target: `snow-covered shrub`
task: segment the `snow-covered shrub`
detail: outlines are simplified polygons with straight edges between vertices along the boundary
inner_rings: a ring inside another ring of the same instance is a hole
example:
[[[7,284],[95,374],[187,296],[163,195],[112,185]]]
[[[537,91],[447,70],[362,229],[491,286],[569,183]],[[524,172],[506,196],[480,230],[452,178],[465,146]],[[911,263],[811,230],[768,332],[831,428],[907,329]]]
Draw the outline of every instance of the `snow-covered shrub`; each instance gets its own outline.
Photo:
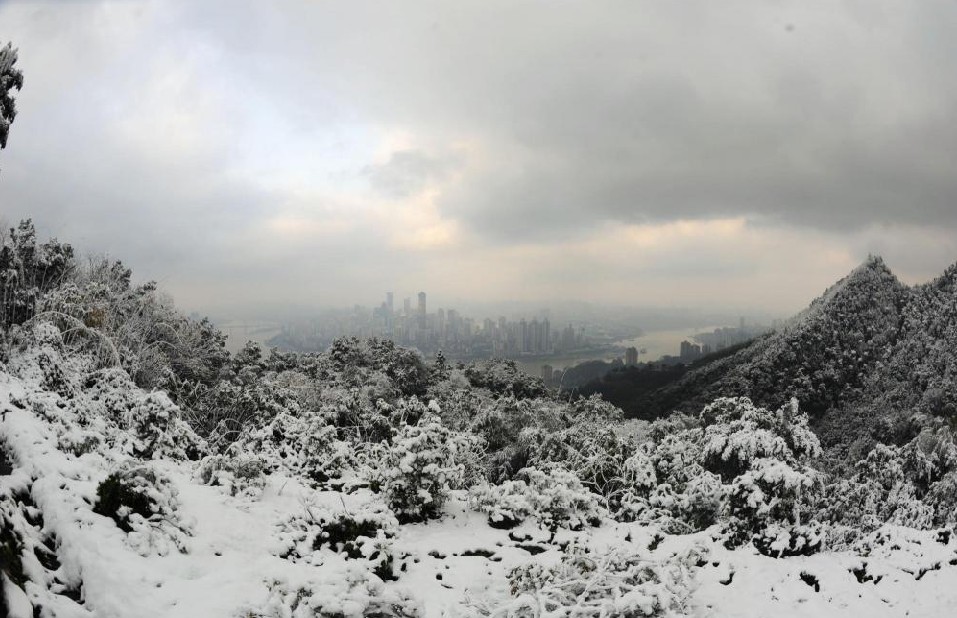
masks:
[[[821,450],[819,440],[809,427],[807,415],[799,412],[797,400],[793,400],[775,412],[754,406],[748,398],[719,398],[703,409],[701,417],[705,425],[702,464],[710,471],[720,475],[727,482],[750,469],[752,461],[763,458],[780,460],[785,462],[806,461],[820,455]]]
[[[588,525],[597,525],[604,513],[598,498],[585,487],[575,474],[557,465],[553,465],[545,469],[527,468],[521,473],[529,486],[529,496],[534,516],[546,529],[554,530],[560,527],[566,527],[573,530],[580,529]]]
[[[464,462],[472,459],[471,454],[478,446],[479,440],[473,435],[456,432],[444,427],[437,416],[429,415],[424,417],[415,425],[408,425],[400,428],[386,449],[384,461],[369,470],[370,484],[383,494],[387,502],[401,522],[421,521],[438,517],[450,490],[463,487],[466,477],[466,467]]]
[[[429,369],[415,351],[399,347],[391,340],[375,338],[360,340],[354,337],[344,337],[334,340],[327,353],[338,382],[348,386],[362,386],[380,380],[370,379],[373,374],[379,374],[384,378],[382,388],[376,389],[376,395],[392,399],[411,396],[422,397],[427,391],[430,383],[431,373]]]
[[[0,233],[0,328],[4,329],[24,323],[35,315],[37,307],[44,295],[68,278],[75,266],[74,252],[70,245],[51,239],[44,243],[38,243],[34,225],[30,219],[20,221],[17,227],[9,229],[9,234]]]
[[[362,506],[352,511],[336,511],[315,506],[307,506],[304,514],[292,517],[280,523],[281,557],[294,562],[304,562],[318,566],[324,564],[323,552],[337,554],[346,559],[363,561],[380,579],[394,579],[392,541],[398,530],[398,522],[392,512],[383,506],[373,504]]]
[[[936,429],[928,427],[924,429],[907,444],[903,447],[901,453],[905,474],[914,485],[920,495],[924,495],[932,485],[940,480],[948,473],[957,469],[957,445],[953,431],[949,426],[945,425]]]
[[[363,566],[346,562],[341,570],[325,571],[323,579],[307,579],[292,581],[288,579],[268,581],[269,597],[262,607],[248,610],[241,614],[244,618],[417,618],[423,614],[422,605],[406,592],[385,586],[382,580],[370,572]]]
[[[144,459],[155,459],[164,458],[197,460],[206,450],[206,444],[181,417],[180,409],[169,398],[164,392],[158,391],[147,395],[139,401],[127,415],[126,426],[134,438],[132,455]]]
[[[617,505],[621,494],[629,490],[629,472],[625,468],[625,463],[634,450],[634,445],[618,434],[609,422],[590,421],[578,423],[567,429],[548,434],[544,438],[528,444],[530,455],[528,465],[540,467],[555,463],[572,472],[592,491],[607,498],[612,505]]]
[[[919,500],[917,489],[907,476],[905,456],[900,447],[877,444],[864,459],[857,462],[850,478],[836,481],[826,488],[826,498],[823,503],[822,518],[836,524],[851,527],[863,533],[869,533],[887,523],[925,529],[933,526],[935,509]]]
[[[717,522],[724,511],[727,501],[726,488],[721,482],[720,477],[712,473],[702,470],[700,474],[693,476],[686,484],[677,504],[677,511],[681,520],[690,526],[691,530],[703,530]]]
[[[389,417],[393,406],[380,395],[379,388],[363,382],[346,387],[339,385],[329,385],[309,395],[309,401],[304,404],[304,416],[315,413],[326,423],[337,428],[341,438],[356,442],[373,443],[389,439],[395,426],[402,425],[401,421]],[[380,378],[387,381],[383,373]]]
[[[518,525],[530,516],[533,510],[528,494],[528,485],[523,481],[519,480],[515,481],[508,480],[498,485],[485,484],[472,487],[469,492],[469,498],[472,508],[486,514],[491,527],[501,529],[509,529]]]
[[[587,525],[598,525],[604,513],[597,496],[586,488],[575,474],[557,465],[553,465],[545,469],[524,468],[519,475],[520,480],[506,481],[499,485],[478,486],[469,493],[474,508],[488,515],[490,526],[504,528],[511,527],[527,519],[533,519],[546,529],[554,531],[561,527],[579,531]]]
[[[531,376],[522,371],[513,359],[490,359],[484,361],[471,363],[464,369],[465,376],[474,387],[487,389],[496,395],[509,396],[519,399],[527,399],[545,396],[547,390],[541,378]]]
[[[719,476],[726,485],[727,505],[725,522],[726,544],[734,546],[756,539],[760,548],[766,546],[759,540],[766,537],[781,538],[780,528],[798,527],[793,536],[797,539],[803,538],[801,528],[814,514],[814,504],[823,487],[823,476],[810,466],[810,460],[821,455],[820,443],[808,426],[808,416],[799,412],[796,399],[774,412],[754,406],[748,398],[720,398],[704,408],[701,415],[704,426],[700,462],[707,472]],[[712,501],[719,504],[724,500],[712,479],[697,487],[716,498]],[[801,544],[800,540],[794,541],[803,551],[815,544]]]
[[[97,486],[97,501],[94,506],[94,512],[112,519],[127,535],[127,543],[142,555],[158,554],[164,556],[174,549],[184,554],[187,550],[185,540],[191,533],[190,527],[180,519],[178,512],[179,505],[178,492],[169,479],[154,469],[146,465],[126,464],[108,476]]]
[[[176,399],[184,409],[184,416],[197,433],[209,441],[212,447],[221,453],[243,434],[261,427],[280,413],[298,413],[298,407],[288,390],[276,384],[270,376],[256,374],[249,364],[238,364],[238,367],[230,367],[236,373],[229,379],[223,379],[211,386],[203,384],[183,384],[177,391]]]
[[[686,533],[705,528],[714,521],[713,510],[721,512],[723,492],[719,477],[705,470],[700,463],[702,448],[702,433],[700,429],[684,429],[677,433],[662,435],[655,442],[645,443],[626,460],[622,483],[625,488],[619,500],[611,504],[619,521],[638,521],[657,524],[670,533]]]
[[[517,399],[508,395],[482,404],[471,425],[471,431],[485,439],[490,455],[488,465],[488,478],[494,482],[513,478],[521,469],[530,465],[543,440],[550,434],[568,428],[572,421],[565,404],[543,399]]]
[[[923,498],[923,502],[933,511],[933,521],[935,526],[945,526],[953,528],[957,527],[957,472],[950,472],[938,482],[934,483]]]
[[[812,555],[821,551],[827,539],[827,530],[819,521],[806,525],[791,525],[769,524],[753,537],[752,542],[755,547],[761,554],[774,557],[803,556]]]
[[[281,412],[262,428],[254,430],[243,442],[244,448],[260,453],[269,469],[281,469],[318,484],[324,484],[340,478],[355,465],[355,449],[353,445],[338,439],[337,428],[329,424],[317,414],[311,413],[301,417]]]
[[[644,452],[638,450],[625,460],[623,464],[619,481],[622,489],[615,501],[609,501],[615,519],[619,521],[635,521],[648,507],[648,498],[653,489],[658,486],[657,474],[652,459]]]
[[[770,535],[780,537],[780,527],[801,526],[810,516],[808,499],[821,490],[821,478],[819,473],[808,468],[801,468],[776,459],[762,458],[751,462],[751,469],[735,478],[728,489],[728,516],[724,524],[727,546],[732,547]]]
[[[59,351],[55,350],[51,346],[47,345],[42,347],[36,355],[34,361],[42,376],[40,383],[44,389],[66,398],[74,397],[77,389],[68,376],[68,369],[64,367],[64,361]],[[50,324],[43,324],[55,330],[57,328]]]
[[[110,367],[94,371],[86,375],[82,384],[84,392],[103,412],[106,418],[118,424],[124,424],[137,402],[134,392],[136,388],[128,373],[119,367]]]
[[[569,402],[569,413],[575,423],[617,423],[623,420],[623,411],[611,403],[602,399],[601,395],[594,394],[588,397],[581,397]]]
[[[501,618],[525,618],[530,616],[616,618],[628,618],[684,615],[689,608],[691,568],[700,558],[698,552],[672,557],[669,562],[659,562],[643,558],[628,550],[611,550],[605,553],[590,553],[574,545],[563,555],[560,563],[553,566],[532,563],[513,569],[508,575],[511,599],[496,606],[487,600],[472,604],[479,614]]]
[[[197,474],[198,479],[206,485],[223,487],[230,496],[260,497],[265,486],[264,465],[262,457],[257,454],[248,454],[242,453],[235,456],[225,455],[215,455],[206,457],[201,461]]]
[[[471,431],[485,439],[490,451],[498,451],[508,446],[516,441],[523,430],[531,424],[529,405],[510,397],[505,397],[489,402],[479,410],[472,422]]]

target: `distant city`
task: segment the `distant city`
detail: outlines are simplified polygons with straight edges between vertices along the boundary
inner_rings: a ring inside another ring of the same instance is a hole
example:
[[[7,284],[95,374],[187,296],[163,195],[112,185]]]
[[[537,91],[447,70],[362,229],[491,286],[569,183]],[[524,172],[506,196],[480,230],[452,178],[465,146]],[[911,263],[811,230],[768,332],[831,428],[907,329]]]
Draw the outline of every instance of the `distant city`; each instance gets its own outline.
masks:
[[[350,309],[324,310],[313,317],[290,320],[259,330],[266,345],[302,352],[326,350],[335,339],[346,336],[386,338],[431,357],[441,351],[450,360],[467,361],[498,357],[516,360],[525,371],[540,376],[551,387],[570,381],[565,371],[582,364],[600,364],[584,374],[598,373],[620,367],[644,365],[665,367],[692,363],[708,355],[752,339],[778,327],[776,321],[770,327],[759,323],[749,324],[742,316],[737,326],[726,326],[656,330],[646,333],[637,325],[640,319],[625,320],[595,315],[558,321],[551,310],[546,308],[520,315],[474,318],[452,308],[429,311],[428,294],[424,291],[403,298],[398,307],[395,292],[386,292],[381,303],[373,307],[357,305]],[[255,336],[257,331],[246,328],[238,337]]]
[[[429,356],[441,350],[446,357],[462,359],[500,357],[513,358],[543,356],[587,350],[611,344],[615,337],[596,332],[593,337],[586,334],[584,325],[567,323],[560,327],[554,327],[547,308],[534,315],[510,319],[504,316],[478,320],[452,309],[439,308],[433,312],[429,312],[427,292],[420,292],[413,298],[403,298],[401,309],[396,307],[394,292],[386,292],[383,303],[370,310],[356,305],[352,311],[328,312],[319,317],[281,324],[279,333],[270,339],[269,344],[301,351],[324,350],[338,337],[346,336],[387,338],[405,346],[413,347]]]

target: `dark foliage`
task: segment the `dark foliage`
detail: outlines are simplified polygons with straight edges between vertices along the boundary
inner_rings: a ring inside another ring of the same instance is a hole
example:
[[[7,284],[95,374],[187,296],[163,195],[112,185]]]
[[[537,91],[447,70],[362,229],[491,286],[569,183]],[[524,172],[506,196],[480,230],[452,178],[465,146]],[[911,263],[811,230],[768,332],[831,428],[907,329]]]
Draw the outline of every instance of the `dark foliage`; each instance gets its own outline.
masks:
[[[156,511],[156,505],[150,500],[148,495],[130,481],[130,476],[121,472],[116,472],[107,477],[97,488],[97,501],[93,509],[95,513],[109,517],[115,521],[119,528],[126,532],[132,531],[129,521],[129,513],[136,513],[146,519],[150,518]],[[130,512],[121,514],[120,510],[124,507]]]
[[[390,531],[385,530],[380,523],[374,519],[353,518],[347,514],[321,521],[322,531],[315,539],[312,549],[319,549],[326,546],[338,553],[344,553],[351,559],[369,559],[377,564],[373,572],[383,580],[395,579],[393,572],[393,556],[379,556],[377,551],[367,556],[363,554],[362,544],[358,541],[360,537],[375,538],[381,529],[388,539],[394,534]]]

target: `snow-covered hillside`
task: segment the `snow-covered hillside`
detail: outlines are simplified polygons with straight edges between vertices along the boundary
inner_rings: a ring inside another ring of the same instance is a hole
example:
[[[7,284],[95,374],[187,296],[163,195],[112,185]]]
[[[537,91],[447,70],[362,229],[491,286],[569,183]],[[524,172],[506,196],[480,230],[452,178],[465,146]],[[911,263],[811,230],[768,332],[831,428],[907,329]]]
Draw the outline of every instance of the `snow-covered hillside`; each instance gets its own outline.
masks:
[[[884,526],[844,549],[783,558],[764,556],[749,544],[728,550],[720,524],[690,534],[669,534],[655,522],[617,521],[596,501],[594,511],[573,508],[578,497],[555,493],[549,506],[567,500],[564,513],[581,512],[594,521],[579,526],[530,515],[509,530],[481,507],[483,490],[452,489],[433,520],[399,524],[385,497],[347,473],[336,489],[293,472],[294,466],[256,467],[269,458],[268,444],[259,451],[192,461],[187,450],[209,448],[180,419],[181,411],[162,393],[139,390],[120,369],[93,369],[86,357],[67,355],[51,325],[44,325],[34,346],[15,354],[0,375],[0,441],[7,464],[0,479],[6,561],[16,548],[19,566],[4,565],[4,588],[9,616],[114,617],[389,616],[497,615],[504,616],[628,615],[751,616],[946,616],[957,600],[957,539],[947,532]],[[103,482],[120,471],[142,480],[155,512],[144,517],[133,512],[102,514]],[[347,519],[357,527],[349,532],[332,525]],[[517,499],[500,510],[519,509]]]

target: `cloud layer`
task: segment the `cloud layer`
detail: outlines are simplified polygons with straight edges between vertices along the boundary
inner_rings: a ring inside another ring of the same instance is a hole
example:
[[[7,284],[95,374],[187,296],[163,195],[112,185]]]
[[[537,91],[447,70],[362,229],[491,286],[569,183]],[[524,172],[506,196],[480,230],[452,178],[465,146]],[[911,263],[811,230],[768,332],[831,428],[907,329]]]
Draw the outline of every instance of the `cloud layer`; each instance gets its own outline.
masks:
[[[817,5],[799,2],[560,2],[526,1],[300,3],[128,2],[8,2],[0,5],[0,39],[18,45],[26,81],[8,148],[0,156],[0,214],[10,221],[30,215],[44,231],[126,260],[140,275],[158,279],[187,307],[229,316],[270,303],[309,306],[373,302],[388,288],[400,294],[423,289],[445,298],[554,300],[571,296],[618,304],[689,304],[793,312],[871,252],[882,253],[907,280],[925,280],[957,259],[957,6],[952,2],[847,1]]]

